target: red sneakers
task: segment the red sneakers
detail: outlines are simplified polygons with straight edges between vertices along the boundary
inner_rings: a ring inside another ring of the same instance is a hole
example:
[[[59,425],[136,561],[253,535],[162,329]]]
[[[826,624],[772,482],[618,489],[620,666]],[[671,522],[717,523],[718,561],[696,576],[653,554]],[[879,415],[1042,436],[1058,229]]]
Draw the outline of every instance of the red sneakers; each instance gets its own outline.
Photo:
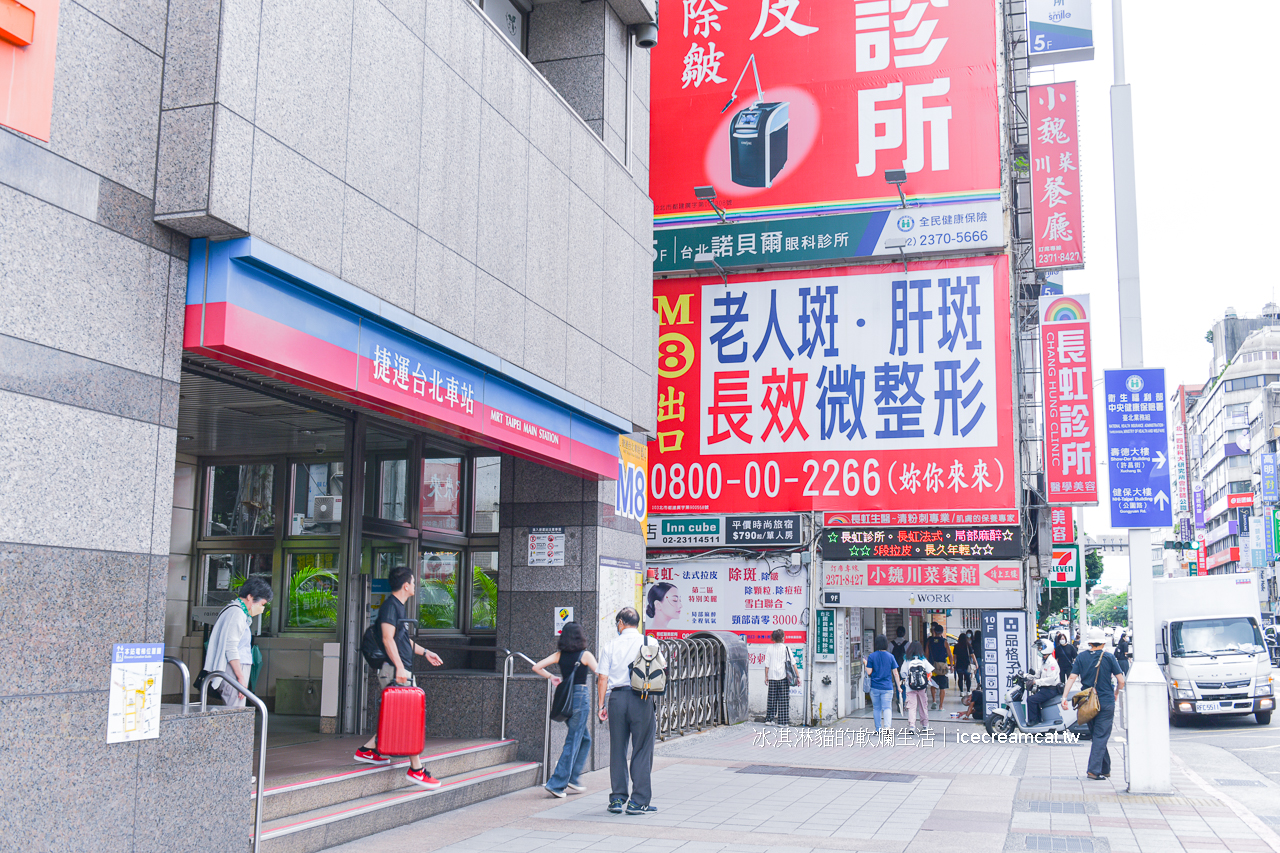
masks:
[[[442,783],[430,775],[425,768],[417,770],[410,769],[407,773],[407,777],[410,782],[430,790],[434,790],[440,788]]]
[[[356,750],[354,757],[354,761],[380,766],[391,765],[391,758],[380,753],[374,748],[361,747]]]

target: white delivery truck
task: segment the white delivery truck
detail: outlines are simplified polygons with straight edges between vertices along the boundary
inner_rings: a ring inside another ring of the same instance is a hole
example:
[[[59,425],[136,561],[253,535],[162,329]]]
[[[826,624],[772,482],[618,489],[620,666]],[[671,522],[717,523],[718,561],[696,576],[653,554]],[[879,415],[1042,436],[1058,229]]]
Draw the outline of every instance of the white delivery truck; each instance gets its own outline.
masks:
[[[1157,627],[1156,656],[1168,683],[1170,721],[1174,726],[1193,716],[1254,714],[1259,725],[1269,724],[1275,704],[1270,659],[1260,625],[1259,584],[1256,574],[1234,574],[1161,579],[1154,580],[1154,623]]]

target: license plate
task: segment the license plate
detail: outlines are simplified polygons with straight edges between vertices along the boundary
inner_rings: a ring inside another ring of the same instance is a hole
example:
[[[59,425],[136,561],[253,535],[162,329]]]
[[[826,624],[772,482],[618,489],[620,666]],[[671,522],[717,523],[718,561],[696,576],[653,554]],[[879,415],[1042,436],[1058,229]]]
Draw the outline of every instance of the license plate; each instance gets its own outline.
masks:
[[[1211,713],[1219,711],[1221,703],[1215,701],[1211,702],[1196,702],[1196,713]],[[1231,707],[1231,703],[1226,703],[1228,707]]]

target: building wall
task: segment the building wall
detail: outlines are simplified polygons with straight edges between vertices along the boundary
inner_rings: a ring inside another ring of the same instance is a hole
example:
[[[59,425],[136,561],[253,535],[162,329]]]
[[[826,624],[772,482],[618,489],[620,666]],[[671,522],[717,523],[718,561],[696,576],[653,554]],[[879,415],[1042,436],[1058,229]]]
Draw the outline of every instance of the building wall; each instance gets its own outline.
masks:
[[[636,125],[647,124],[646,96],[626,91],[626,35],[619,17],[603,2],[541,5],[531,19],[530,38],[542,56],[562,56],[561,65],[544,65],[554,88],[468,0],[383,5],[375,0],[325,0],[320,6],[273,0],[174,0],[168,10],[168,51],[159,111],[156,220],[193,237],[251,233],[569,392],[647,429],[654,425],[656,318],[651,306],[652,205],[647,196],[647,133],[636,134],[632,175],[604,141],[622,139],[627,99],[635,103]],[[559,45],[541,20],[558,14],[574,27]],[[647,52],[636,48],[632,87],[647,89]],[[576,52],[599,49],[593,60],[582,65]]]

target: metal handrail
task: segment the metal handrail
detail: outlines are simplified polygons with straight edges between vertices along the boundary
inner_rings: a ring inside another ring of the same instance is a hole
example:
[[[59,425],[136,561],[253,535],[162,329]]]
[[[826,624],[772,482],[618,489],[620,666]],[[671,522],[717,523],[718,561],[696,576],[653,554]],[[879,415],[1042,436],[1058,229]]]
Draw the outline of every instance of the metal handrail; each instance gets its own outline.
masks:
[[[239,683],[231,671],[227,670],[220,673],[210,673],[204,680],[201,686],[201,712],[207,712],[207,693],[213,678],[219,677],[251,701],[262,714],[262,724],[259,748],[259,763],[256,783],[254,827],[252,853],[259,853],[263,807],[263,793],[265,785],[265,766],[268,722],[266,706],[262,700]]]
[[[171,656],[163,656],[163,663],[168,663],[174,665],[179,669],[183,682],[182,698],[183,714],[185,716],[189,714],[190,702],[190,673],[186,663],[179,658]]]
[[[504,648],[498,650],[506,652],[503,664],[503,676],[500,739],[505,740],[507,699],[508,691],[508,680],[514,673],[514,658],[518,657],[526,661],[532,666],[536,666],[536,662],[522,653],[512,651]],[[554,691],[553,679],[546,679],[547,684],[544,732],[544,756],[541,782],[545,783],[549,779],[550,761],[550,714]]]

